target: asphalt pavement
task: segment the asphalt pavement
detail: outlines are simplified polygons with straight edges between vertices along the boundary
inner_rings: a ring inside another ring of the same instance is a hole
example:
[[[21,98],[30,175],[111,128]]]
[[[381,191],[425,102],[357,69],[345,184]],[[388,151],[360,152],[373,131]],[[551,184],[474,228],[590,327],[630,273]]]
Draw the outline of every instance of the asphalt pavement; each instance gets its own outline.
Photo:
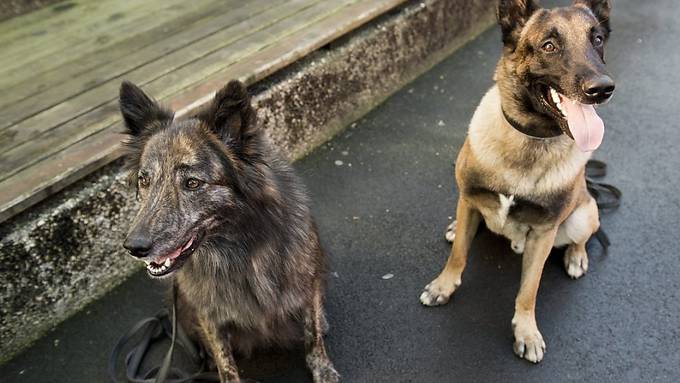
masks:
[[[612,16],[613,32],[606,59],[618,85],[612,103],[599,109],[606,125],[604,143],[594,157],[610,164],[606,180],[623,190],[623,204],[617,211],[604,215],[601,221],[613,244],[606,256],[596,242],[590,245],[590,270],[584,278],[573,282],[566,274],[561,263],[562,252],[555,250],[545,269],[538,297],[537,320],[548,347],[544,361],[535,366],[513,355],[511,321],[520,275],[520,257],[513,254],[507,241],[481,229],[475,240],[461,287],[447,306],[426,309],[418,301],[422,289],[440,270],[450,250],[443,233],[455,209],[456,193],[453,177],[453,161],[465,137],[467,124],[480,98],[491,85],[494,67],[501,50],[500,34],[495,28],[486,32],[406,87],[324,146],[294,165],[309,188],[324,245],[331,258],[332,269],[326,305],[331,328],[327,341],[329,354],[346,382],[680,382],[680,275],[678,241],[680,214],[680,144],[678,96],[680,81],[680,6],[676,0],[639,1],[616,0]],[[106,358],[117,338],[136,321],[157,311],[162,305],[160,285],[140,273],[65,322],[17,358],[0,367],[0,382],[106,382]],[[245,375],[266,382],[310,382],[301,349],[260,355],[240,362]]]

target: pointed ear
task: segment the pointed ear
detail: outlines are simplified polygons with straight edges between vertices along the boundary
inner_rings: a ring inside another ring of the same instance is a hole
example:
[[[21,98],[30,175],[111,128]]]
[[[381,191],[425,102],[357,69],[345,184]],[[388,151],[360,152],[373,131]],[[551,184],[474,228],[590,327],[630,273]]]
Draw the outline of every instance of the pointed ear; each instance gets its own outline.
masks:
[[[522,30],[533,13],[540,8],[533,0],[499,0],[497,11],[498,22],[501,28],[504,45],[510,47],[514,48],[516,45]]]
[[[212,121],[212,127],[215,133],[223,140],[230,140],[238,145],[243,146],[252,138],[257,134],[257,126],[255,123],[255,115],[247,89],[243,83],[237,80],[232,80],[216,94],[212,106],[208,113],[213,115],[207,118]]]
[[[125,81],[121,84],[119,96],[119,106],[127,129],[126,133],[133,136],[138,136],[155,123],[160,122],[171,122],[173,118],[173,113],[161,107],[138,87],[130,82]]]
[[[609,21],[611,9],[612,7],[611,0],[574,0],[573,6],[580,6],[585,7],[591,10],[596,18],[600,23],[606,29],[608,33],[611,31]]]

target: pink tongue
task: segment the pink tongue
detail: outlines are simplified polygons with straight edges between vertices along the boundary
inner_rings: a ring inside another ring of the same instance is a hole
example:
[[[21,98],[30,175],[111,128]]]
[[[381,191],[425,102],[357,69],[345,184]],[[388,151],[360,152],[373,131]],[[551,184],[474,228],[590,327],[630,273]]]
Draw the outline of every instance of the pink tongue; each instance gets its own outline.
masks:
[[[177,258],[181,254],[182,250],[183,249],[179,248],[172,253],[168,255],[165,259],[172,259],[170,260]]]
[[[158,262],[161,263],[166,259],[170,259],[173,260],[178,257],[179,257],[182,252],[187,249],[191,247],[195,238],[196,237],[192,237],[190,241],[183,247],[177,249],[165,257],[164,257]]]
[[[604,131],[604,124],[602,120],[597,114],[593,106],[574,101],[562,96],[562,105],[566,107],[568,125],[577,145],[582,152],[587,152],[596,150],[600,145],[603,139]]]

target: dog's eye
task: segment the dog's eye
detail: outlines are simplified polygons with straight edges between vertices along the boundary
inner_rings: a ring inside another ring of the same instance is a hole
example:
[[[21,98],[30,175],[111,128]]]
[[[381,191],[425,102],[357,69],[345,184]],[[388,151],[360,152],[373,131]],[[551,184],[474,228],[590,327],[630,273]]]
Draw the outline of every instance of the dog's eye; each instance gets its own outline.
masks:
[[[603,45],[604,42],[604,38],[601,36],[600,35],[596,35],[593,39],[593,43],[595,47],[599,47]]]
[[[557,49],[555,45],[551,42],[546,42],[542,47],[542,49],[546,52],[551,53],[556,51]]]
[[[198,188],[202,185],[202,182],[194,178],[189,178],[186,182],[185,184],[187,189],[194,190]]]
[[[138,177],[138,184],[140,187],[144,187],[144,188],[149,186],[149,181],[147,176],[143,174],[139,174]]]

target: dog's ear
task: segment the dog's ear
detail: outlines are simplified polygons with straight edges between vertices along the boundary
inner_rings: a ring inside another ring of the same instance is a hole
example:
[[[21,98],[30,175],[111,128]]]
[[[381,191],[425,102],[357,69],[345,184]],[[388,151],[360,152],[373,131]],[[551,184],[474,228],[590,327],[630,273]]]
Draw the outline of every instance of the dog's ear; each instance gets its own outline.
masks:
[[[208,113],[210,115],[208,119],[213,130],[223,141],[227,141],[241,148],[247,144],[257,133],[257,125],[255,122],[255,114],[251,104],[250,96],[244,84],[237,80],[232,80],[224,87],[216,93],[213,103]]]
[[[503,42],[505,46],[514,48],[519,38],[521,32],[526,23],[534,12],[540,8],[534,0],[499,0],[497,11],[498,22],[501,28]]]
[[[119,96],[119,106],[127,129],[126,133],[132,136],[137,137],[150,128],[158,123],[167,123],[172,121],[173,117],[173,113],[161,107],[138,87],[130,82],[125,81],[121,84]]]
[[[592,11],[594,15],[600,23],[606,29],[607,33],[611,32],[609,19],[612,6],[611,0],[574,0],[574,6],[582,6],[586,7]]]
[[[232,80],[225,87],[218,91],[212,104],[208,109],[198,116],[198,118],[209,123],[213,130],[234,153],[242,159],[248,159],[238,164],[239,170],[236,174],[238,185],[244,196],[261,199],[275,197],[279,194],[272,180],[273,176],[270,167],[262,158],[262,151],[260,147],[260,128],[256,121],[256,113],[251,104],[251,98],[245,85],[237,80]]]

